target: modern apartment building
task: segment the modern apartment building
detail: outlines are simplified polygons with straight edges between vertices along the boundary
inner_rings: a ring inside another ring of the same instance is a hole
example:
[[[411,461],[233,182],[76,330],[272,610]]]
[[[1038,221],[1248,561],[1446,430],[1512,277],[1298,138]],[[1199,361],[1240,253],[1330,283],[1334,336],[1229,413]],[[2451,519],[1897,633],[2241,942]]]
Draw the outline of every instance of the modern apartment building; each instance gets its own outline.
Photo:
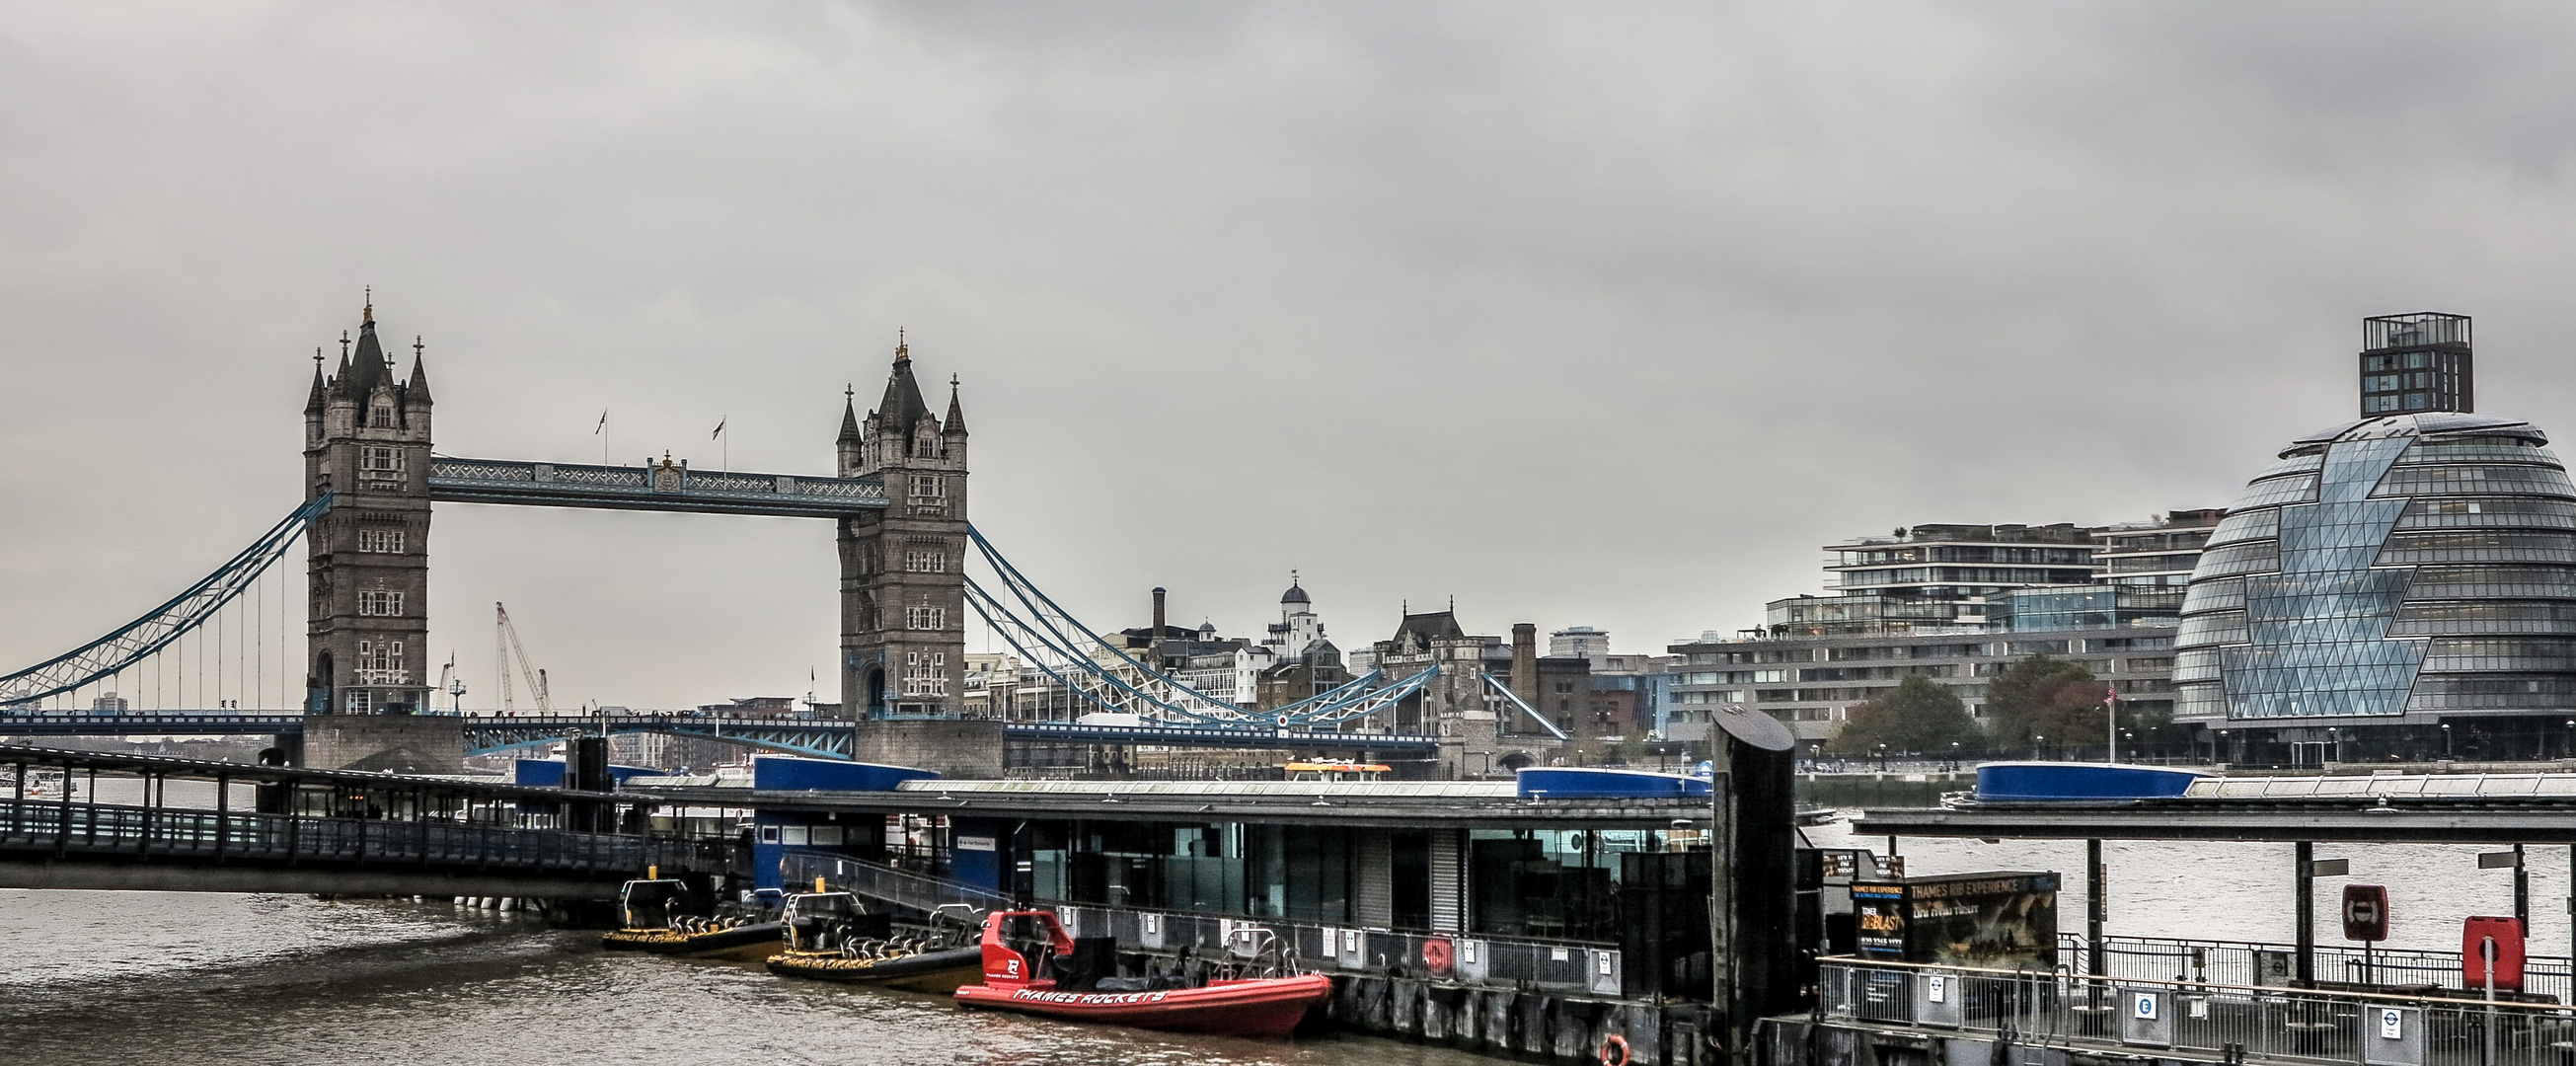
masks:
[[[2041,653],[2077,661],[2118,691],[2134,711],[2171,710],[2174,638],[2184,583],[2223,511],[2179,510],[2149,521],[2088,528],[2071,525],[1926,525],[1828,546],[1827,593],[1767,603],[1765,626],[1734,638],[1676,642],[1664,717],[1671,740],[1703,740],[1714,714],[1731,705],[1761,710],[1788,724],[1803,741],[1821,745],[1838,731],[1850,707],[1919,674],[1951,687],[1973,711],[1981,710],[1988,679],[2014,660]]]

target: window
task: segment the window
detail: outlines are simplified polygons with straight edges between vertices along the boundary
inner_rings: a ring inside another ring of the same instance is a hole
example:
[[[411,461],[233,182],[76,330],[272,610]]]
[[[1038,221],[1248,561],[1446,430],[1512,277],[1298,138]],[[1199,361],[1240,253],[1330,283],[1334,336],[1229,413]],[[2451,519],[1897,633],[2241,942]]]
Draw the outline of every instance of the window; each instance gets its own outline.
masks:
[[[367,473],[398,473],[406,469],[401,448],[369,446],[361,449],[361,471]]]
[[[388,429],[396,427],[394,407],[387,403],[378,403],[372,407],[369,420],[370,428]]]
[[[939,475],[916,475],[909,478],[910,495],[910,513],[915,515],[936,516],[945,516],[947,512],[946,477]]]
[[[946,573],[946,556],[945,551],[912,549],[906,551],[905,568],[907,572],[918,573]]]
[[[358,550],[367,553],[401,553],[404,549],[404,530],[366,527],[360,529],[358,535]]]
[[[373,691],[361,688],[349,689],[346,696],[346,713],[355,714],[367,714],[373,711]]]
[[[926,458],[938,458],[940,453],[939,441],[936,437],[925,435],[916,439],[913,453],[915,457]]]
[[[399,591],[362,590],[358,594],[358,613],[362,616],[396,617],[403,615],[404,593]]]
[[[358,682],[365,685],[390,685],[409,684],[410,678],[404,664],[404,644],[399,641],[377,641],[361,640],[358,644]]]
[[[906,608],[906,628],[914,630],[937,630],[946,628],[945,609],[940,607],[915,606]]]

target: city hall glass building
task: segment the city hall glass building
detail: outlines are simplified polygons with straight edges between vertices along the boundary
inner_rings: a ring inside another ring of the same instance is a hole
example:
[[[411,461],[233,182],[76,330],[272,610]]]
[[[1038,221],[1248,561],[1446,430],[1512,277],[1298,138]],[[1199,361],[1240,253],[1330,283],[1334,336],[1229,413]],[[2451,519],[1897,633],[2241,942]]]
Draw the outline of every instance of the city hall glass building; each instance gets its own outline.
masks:
[[[2187,586],[2175,651],[2176,720],[2202,727],[2223,761],[2302,763],[2424,757],[2495,758],[2564,757],[2576,752],[2576,490],[2541,430],[2526,422],[2454,409],[2392,414],[2374,375],[2364,374],[2363,419],[2296,439],[2251,483],[2211,536]],[[2438,402],[2467,407],[2467,319],[2426,314],[2444,351],[2442,376],[2423,378]],[[2362,365],[2387,365],[2390,319],[2373,319]],[[2428,402],[2408,394],[2398,406]]]

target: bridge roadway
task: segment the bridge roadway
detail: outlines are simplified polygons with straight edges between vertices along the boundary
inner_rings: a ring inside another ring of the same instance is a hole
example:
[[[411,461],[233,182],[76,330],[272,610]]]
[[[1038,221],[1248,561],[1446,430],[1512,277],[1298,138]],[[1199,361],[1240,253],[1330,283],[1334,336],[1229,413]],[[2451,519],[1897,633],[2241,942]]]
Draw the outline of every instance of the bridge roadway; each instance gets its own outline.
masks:
[[[722,740],[785,753],[847,759],[853,749],[853,722],[810,718],[745,718],[649,712],[590,716],[512,716],[468,715],[462,718],[468,754],[491,754],[587,734],[660,733]],[[1425,735],[1375,734],[1220,726],[1124,726],[1050,722],[1007,722],[1002,729],[1007,743],[1221,748],[1430,757],[1437,754],[1438,738]],[[150,736],[299,735],[305,722],[303,713],[212,711],[200,710],[93,714],[0,713],[0,737],[145,735]]]
[[[653,867],[724,872],[734,856],[730,844],[564,829],[564,824],[636,825],[652,802],[637,797],[387,774],[329,771],[6,746],[0,756],[0,887],[24,888],[612,899],[621,883]],[[167,783],[174,779],[214,782],[213,809],[170,806]],[[94,802],[101,776],[137,780],[141,802],[123,805]],[[245,811],[233,803],[243,783],[258,799]]]

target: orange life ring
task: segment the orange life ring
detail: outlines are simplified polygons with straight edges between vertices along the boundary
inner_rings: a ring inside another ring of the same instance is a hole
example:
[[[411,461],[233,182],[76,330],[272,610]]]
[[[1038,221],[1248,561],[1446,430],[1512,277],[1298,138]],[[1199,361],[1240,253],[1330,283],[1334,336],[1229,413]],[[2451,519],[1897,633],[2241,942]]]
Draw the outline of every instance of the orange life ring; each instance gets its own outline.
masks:
[[[1630,1051],[1629,1046],[1623,1035],[1613,1033],[1605,1036],[1598,1052],[1598,1057],[1602,1066],[1628,1066],[1630,1059]],[[1616,1054],[1615,1060],[1613,1056],[1614,1049]]]
[[[1446,978],[1451,975],[1453,968],[1453,950],[1450,941],[1444,938],[1429,938],[1423,944],[1421,950],[1422,961],[1434,977]]]

